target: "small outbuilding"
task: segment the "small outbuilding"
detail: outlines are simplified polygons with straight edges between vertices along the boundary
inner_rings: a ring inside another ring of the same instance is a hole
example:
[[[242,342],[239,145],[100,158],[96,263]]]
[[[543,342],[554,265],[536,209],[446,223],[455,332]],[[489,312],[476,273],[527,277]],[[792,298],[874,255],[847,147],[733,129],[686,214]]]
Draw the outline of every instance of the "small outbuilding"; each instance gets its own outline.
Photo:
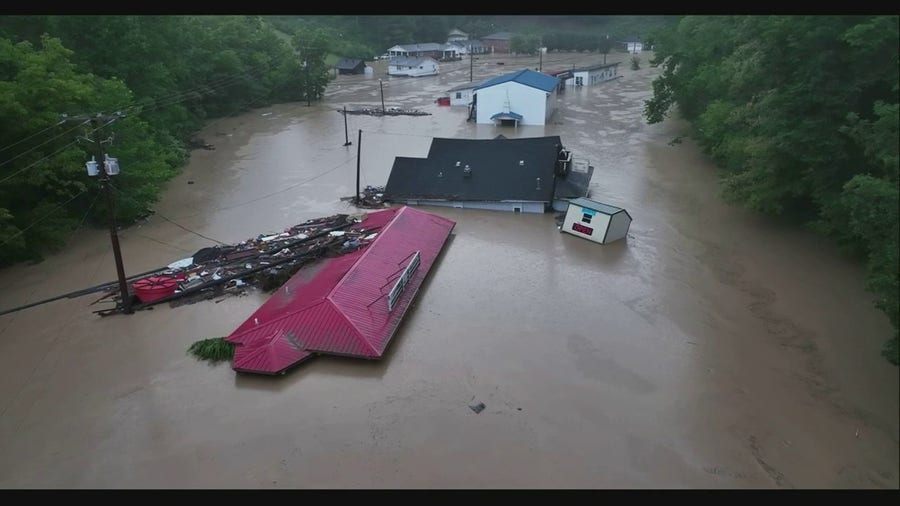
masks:
[[[561,231],[602,244],[606,244],[626,237],[632,220],[631,216],[625,209],[605,204],[586,198],[578,198],[569,200],[569,206],[562,226]]]

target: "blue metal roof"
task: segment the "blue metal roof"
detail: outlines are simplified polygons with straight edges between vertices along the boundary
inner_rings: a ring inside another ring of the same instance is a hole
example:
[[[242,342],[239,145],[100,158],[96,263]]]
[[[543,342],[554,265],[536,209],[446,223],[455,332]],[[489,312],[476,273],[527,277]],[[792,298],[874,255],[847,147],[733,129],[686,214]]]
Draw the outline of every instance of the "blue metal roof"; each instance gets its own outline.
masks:
[[[492,78],[483,82],[476,90],[512,81],[548,92],[553,91],[559,82],[559,79],[555,77],[528,69],[524,69],[519,71],[513,72]]]
[[[490,120],[498,119],[505,120],[512,119],[518,121],[522,121],[523,117],[522,115],[512,112],[501,112],[495,114],[491,116]]]

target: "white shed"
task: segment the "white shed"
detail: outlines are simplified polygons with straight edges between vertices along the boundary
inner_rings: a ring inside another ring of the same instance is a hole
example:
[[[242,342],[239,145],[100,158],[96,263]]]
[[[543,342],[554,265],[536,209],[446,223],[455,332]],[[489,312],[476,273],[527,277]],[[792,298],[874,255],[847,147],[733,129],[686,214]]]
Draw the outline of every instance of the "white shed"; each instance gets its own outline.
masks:
[[[569,201],[569,206],[562,226],[561,231],[602,244],[606,244],[626,237],[632,219],[626,210],[585,198],[577,198]]]
[[[545,125],[556,109],[556,99],[555,91],[559,83],[558,78],[528,69],[524,69],[492,78],[481,83],[475,90],[476,124],[493,124],[498,120],[501,124],[508,122],[525,125]]]

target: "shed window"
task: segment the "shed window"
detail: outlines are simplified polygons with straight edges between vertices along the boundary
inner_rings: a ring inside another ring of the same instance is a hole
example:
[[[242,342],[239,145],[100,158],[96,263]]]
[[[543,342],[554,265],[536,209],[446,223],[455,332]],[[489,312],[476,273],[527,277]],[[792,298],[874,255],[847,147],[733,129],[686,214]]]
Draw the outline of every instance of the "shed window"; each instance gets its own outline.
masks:
[[[585,223],[591,223],[592,218],[593,217],[589,214],[584,213],[581,221]]]
[[[456,94],[455,98],[457,99],[461,99],[462,97],[462,96],[461,92],[456,92]]]

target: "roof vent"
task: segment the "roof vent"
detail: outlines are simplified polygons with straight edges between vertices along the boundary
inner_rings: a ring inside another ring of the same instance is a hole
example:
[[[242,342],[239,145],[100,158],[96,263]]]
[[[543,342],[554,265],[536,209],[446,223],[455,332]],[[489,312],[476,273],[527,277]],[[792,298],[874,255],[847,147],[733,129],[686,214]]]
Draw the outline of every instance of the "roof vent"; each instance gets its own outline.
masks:
[[[438,178],[442,178],[443,177],[443,173],[444,172],[440,171],[437,176]]]
[[[457,161],[455,165],[457,166],[455,167],[457,167],[461,166],[461,162],[459,161]]]
[[[536,178],[536,189],[539,190],[541,189],[541,178]]]
[[[466,165],[463,170],[463,173],[464,177],[471,177],[472,173],[472,170],[469,165]]]
[[[519,166],[524,166],[525,164],[524,160],[520,160],[519,162]]]

